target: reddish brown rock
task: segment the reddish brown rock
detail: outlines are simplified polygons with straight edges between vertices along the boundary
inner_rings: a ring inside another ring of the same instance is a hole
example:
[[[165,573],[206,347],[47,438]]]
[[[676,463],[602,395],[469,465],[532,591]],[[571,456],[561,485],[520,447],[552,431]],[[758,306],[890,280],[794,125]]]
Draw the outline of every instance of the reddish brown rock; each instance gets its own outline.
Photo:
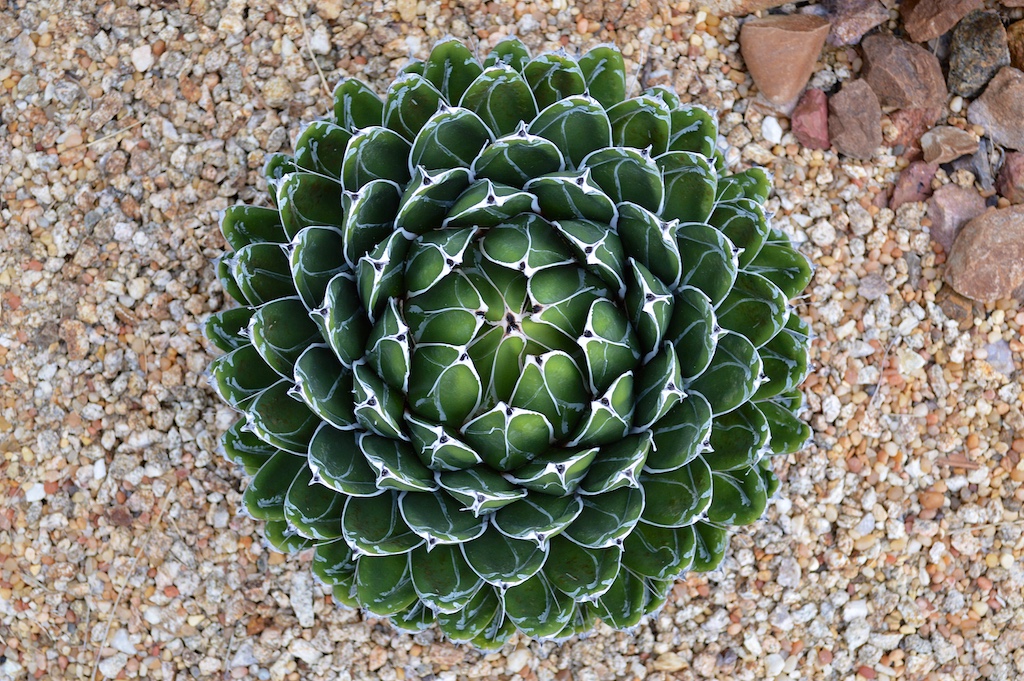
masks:
[[[1004,209],[991,209],[968,223],[962,230],[953,245],[947,262],[946,279],[957,292],[969,298],[984,302],[990,302],[1010,297],[1016,289],[1024,283],[1024,206],[1012,206]]]
[[[966,97],[974,98],[1001,68],[1010,64],[1010,58],[1006,32],[998,13],[978,11],[972,12],[963,18],[953,31],[950,44],[950,55],[948,67],[947,84],[951,92]]]
[[[791,116],[791,129],[800,144],[811,149],[828,149],[830,145],[828,126],[828,106],[827,97],[823,91],[819,89],[811,88],[804,92],[800,99]]]
[[[925,133],[920,140],[924,160],[929,163],[938,164],[946,163],[966,155],[974,154],[979,149],[979,142],[971,133],[952,126],[938,126]]]
[[[854,45],[858,43],[864,34],[889,19],[888,10],[877,0],[828,0],[825,4],[828,11],[827,17],[832,25],[828,40],[829,44],[836,46]]]
[[[924,109],[903,109],[895,111],[889,114],[889,118],[896,130],[896,135],[892,141],[892,147],[903,146],[905,154],[908,150],[915,150],[920,151],[920,139],[924,133],[928,131],[943,114],[943,110],[936,108],[928,108]]]
[[[741,52],[751,76],[766,99],[773,104],[782,108],[790,108],[809,80],[830,28],[829,23],[821,17],[801,14],[797,15],[773,15],[748,21],[743,25],[740,36]]]
[[[932,239],[941,245],[948,254],[956,237],[966,223],[984,213],[986,209],[985,199],[973,187],[965,188],[951,183],[938,188],[927,201],[927,213],[932,222],[930,230]]]
[[[920,46],[903,41],[891,35],[874,34],[862,40],[864,55],[863,77],[875,92],[882,106],[900,109],[935,108],[945,109],[948,94],[939,61],[932,53]]]
[[[953,28],[960,19],[970,12],[983,6],[983,0],[905,0],[899,7],[906,31],[915,42],[923,42],[937,38]]]
[[[1024,20],[1013,23],[1007,27],[1007,41],[1010,58],[1010,65],[1018,69],[1024,70]]]
[[[968,120],[973,124],[981,126],[994,143],[1015,150],[1024,149],[1024,73],[1014,67],[1004,67],[996,75],[979,98],[971,103],[968,112]]]
[[[1019,204],[1024,203],[1024,152],[1012,152],[1007,154],[997,179],[997,189],[1000,195],[1006,198],[1013,204]]]
[[[902,171],[896,182],[890,202],[890,209],[895,210],[905,203],[924,201],[931,193],[931,182],[937,170],[937,166],[920,161],[916,161]]]
[[[785,4],[786,0],[709,0],[701,4],[702,8],[707,8],[708,13],[718,17],[731,16],[744,16],[759,11],[770,9]]]
[[[856,158],[869,159],[882,144],[881,121],[881,111],[878,100],[871,88],[862,78],[847,83],[829,99],[828,129],[832,143],[840,153]]]

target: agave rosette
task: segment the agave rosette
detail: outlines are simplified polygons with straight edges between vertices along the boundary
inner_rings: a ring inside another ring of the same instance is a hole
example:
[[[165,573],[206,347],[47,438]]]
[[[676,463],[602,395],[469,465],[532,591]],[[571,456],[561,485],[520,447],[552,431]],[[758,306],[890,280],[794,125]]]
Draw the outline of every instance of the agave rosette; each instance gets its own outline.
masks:
[[[722,560],[730,527],[754,522],[778,484],[767,457],[797,451],[810,432],[795,415],[807,366],[808,328],[787,305],[809,282],[809,265],[764,213],[770,182],[760,169],[723,175],[714,116],[659,87],[627,99],[623,58],[613,47],[597,47],[576,60],[559,52],[531,58],[519,40],[502,41],[481,66],[460,41],[442,40],[425,61],[408,67],[381,99],[358,80],[344,80],[335,91],[334,116],[304,129],[291,156],[273,154],[265,166],[273,207],[234,206],[224,216],[222,230],[233,250],[218,263],[219,281],[240,306],[210,316],[206,335],[226,353],[212,365],[212,382],[224,400],[244,415],[223,437],[225,453],[254,475],[242,498],[250,515],[265,522],[265,537],[282,552],[314,548],[313,570],[340,602],[389,617],[400,629],[419,630],[436,622],[449,637],[492,649],[518,630],[532,637],[564,637],[590,629],[596,617],[617,628],[628,628],[662,605],[675,578],[687,570],[710,571]]]

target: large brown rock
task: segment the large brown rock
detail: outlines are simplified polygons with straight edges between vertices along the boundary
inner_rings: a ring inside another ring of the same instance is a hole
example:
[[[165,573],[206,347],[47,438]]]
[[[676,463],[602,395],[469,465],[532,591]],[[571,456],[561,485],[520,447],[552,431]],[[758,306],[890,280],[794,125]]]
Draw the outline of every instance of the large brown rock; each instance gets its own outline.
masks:
[[[915,161],[902,171],[896,181],[890,201],[890,208],[895,211],[902,205],[907,203],[924,201],[932,192],[931,183],[939,167],[922,161]]]
[[[882,144],[881,119],[881,110],[878,99],[870,86],[861,78],[847,83],[829,99],[829,111],[828,126],[831,142],[839,152],[855,158],[869,159]]]
[[[928,163],[940,164],[947,163],[966,155],[974,154],[979,149],[979,142],[971,133],[953,126],[938,126],[923,134],[920,141],[924,159]]]
[[[1010,56],[1010,65],[1019,69],[1024,70],[1024,20],[1020,20],[1010,25],[1006,28],[1007,34],[1008,49]]]
[[[950,91],[965,97],[975,97],[1001,68],[1010,64],[1010,57],[1007,40],[1007,33],[998,14],[979,10],[970,13],[962,19],[953,31],[951,39],[949,66],[947,82]]]
[[[857,44],[864,35],[873,28],[887,21],[889,17],[888,12],[879,0],[826,0],[825,5],[828,11],[827,16],[832,26],[828,41],[830,45],[840,46]]]
[[[997,180],[997,189],[999,193],[1013,204],[1019,204],[1024,203],[1024,152],[1011,152],[1006,155]]]
[[[932,239],[941,245],[946,253],[950,252],[955,239],[965,224],[984,213],[986,209],[986,202],[974,187],[962,187],[955,184],[948,184],[936,189],[927,202],[927,212],[932,224],[930,230]]]
[[[882,106],[900,109],[945,109],[948,94],[939,61],[933,54],[920,46],[909,43],[890,35],[875,34],[867,37],[861,42],[864,52],[864,64],[863,77],[875,92]]]
[[[983,6],[983,0],[905,0],[899,7],[906,31],[915,42],[922,42],[934,39],[944,34],[951,29],[968,13]]]
[[[1004,209],[991,209],[968,223],[957,237],[952,247],[947,266],[946,278],[956,291],[969,298],[984,302],[989,302],[1010,297],[1016,289],[1024,283],[1024,206],[1012,206]]]
[[[791,117],[791,129],[800,144],[811,149],[828,149],[830,145],[828,126],[828,106],[826,94],[820,89],[812,88],[805,91],[794,110]]]
[[[968,112],[968,120],[973,124],[981,126],[994,143],[1015,150],[1024,149],[1024,85],[1024,71],[1008,66],[1001,69],[991,81],[981,96],[970,105]]]
[[[792,15],[773,15],[748,21],[743,25],[740,35],[741,54],[754,81],[765,98],[773,104],[782,108],[791,108],[808,82],[830,29],[829,23],[821,17],[802,14]]]

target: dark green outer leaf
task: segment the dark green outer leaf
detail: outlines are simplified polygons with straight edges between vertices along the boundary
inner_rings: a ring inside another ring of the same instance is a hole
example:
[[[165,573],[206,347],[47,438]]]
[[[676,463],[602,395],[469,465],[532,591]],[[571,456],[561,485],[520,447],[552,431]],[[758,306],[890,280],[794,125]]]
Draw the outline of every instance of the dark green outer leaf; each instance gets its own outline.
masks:
[[[204,325],[204,335],[211,343],[224,352],[230,352],[250,343],[245,333],[254,310],[246,307],[236,307],[211,314],[207,319]]]
[[[485,60],[484,68],[489,68],[501,62],[521,73],[530,59],[529,49],[515,36],[509,36],[504,38],[494,47]]]
[[[699,377],[687,386],[687,390],[699,392],[708,400],[715,415],[726,413],[751,399],[758,387],[762,368],[761,360],[755,348],[744,336],[731,332],[726,332],[719,341],[715,355],[708,369]]]
[[[233,249],[237,250],[251,243],[269,242],[274,243],[285,243],[288,239],[283,228],[278,210],[271,208],[243,205],[236,205],[226,208],[221,224],[221,230],[226,240]]]
[[[296,454],[305,455],[314,432],[321,421],[304,403],[292,397],[290,392],[293,387],[292,381],[285,379],[271,386],[258,395],[247,408],[246,415],[253,431],[259,438],[276,447]]]
[[[289,488],[296,476],[306,468],[305,459],[287,452],[280,451],[269,459],[260,469],[249,483],[243,494],[242,501],[246,510],[255,520],[285,520],[284,503]]]
[[[454,104],[460,101],[464,93],[474,81],[483,71],[472,53],[460,39],[450,37],[437,41],[423,67],[423,76],[431,82],[441,93],[447,102]]]
[[[712,500],[711,473],[707,463],[699,457],[680,468],[662,473],[646,473],[639,479],[649,499],[642,517],[643,522],[660,527],[673,528],[684,527],[690,525],[705,512]]]
[[[426,122],[437,110],[444,100],[442,93],[426,77],[415,74],[404,74],[390,84],[383,111],[383,126],[395,132],[411,143]]]
[[[351,131],[382,124],[383,116],[383,102],[368,86],[356,79],[344,79],[339,82],[334,91],[334,119],[337,124]]]
[[[529,132],[549,140],[557,146],[569,167],[573,169],[578,168],[585,157],[593,151],[611,146],[611,126],[607,114],[598,102],[588,96],[572,96],[554,103],[547,107],[529,123]]]
[[[537,115],[536,103],[528,84],[518,72],[503,63],[499,63],[482,72],[467,89],[459,102],[459,106],[472,110],[487,124],[495,136],[508,135],[515,131],[521,122],[534,120]]]
[[[607,109],[624,100],[626,95],[625,63],[621,53],[617,48],[610,46],[597,46],[586,53],[579,59],[579,65],[586,80],[589,94],[603,106]]]

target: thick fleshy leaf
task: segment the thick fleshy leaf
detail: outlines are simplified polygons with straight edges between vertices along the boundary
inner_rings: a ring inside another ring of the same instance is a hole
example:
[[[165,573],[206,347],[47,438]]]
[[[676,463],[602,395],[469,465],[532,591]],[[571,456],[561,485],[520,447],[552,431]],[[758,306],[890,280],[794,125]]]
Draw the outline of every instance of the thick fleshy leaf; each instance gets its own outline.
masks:
[[[658,580],[644,577],[646,599],[643,611],[645,616],[653,615],[659,612],[667,602],[669,595],[675,584],[675,579]]]
[[[404,74],[392,82],[388,90],[383,112],[383,126],[395,132],[411,143],[428,120],[444,102],[443,94],[426,77],[416,74]]]
[[[608,108],[608,114],[612,127],[612,137],[614,145],[643,150],[649,149],[652,156],[659,156],[668,150],[670,140],[671,114],[669,107],[659,98],[643,95],[622,101]]]
[[[621,569],[609,589],[600,597],[595,605],[595,614],[610,626],[619,629],[628,629],[639,624],[645,613],[644,608],[646,601],[646,585],[644,579],[625,569]]]
[[[501,508],[526,496],[528,491],[512,484],[502,476],[482,465],[469,469],[437,473],[436,478],[440,486],[456,499],[465,505],[465,510],[471,512],[475,518]]]
[[[308,172],[296,172],[285,175],[277,186],[276,201],[284,229],[289,239],[294,239],[301,230],[312,225],[342,225],[345,219],[345,212],[343,208],[341,184],[334,178]]]
[[[717,319],[723,328],[742,334],[756,347],[764,345],[781,330],[788,318],[789,312],[785,296],[772,282],[757,274],[740,271],[731,291],[716,309]]]
[[[640,340],[640,349],[644,354],[643,361],[649,361],[661,347],[672,315],[673,297],[667,286],[656,277],[642,264],[630,257],[627,278],[626,310]]]
[[[311,437],[321,420],[304,403],[293,398],[290,393],[292,381],[282,380],[260,393],[251,404],[247,406],[246,415],[249,427],[261,439],[276,447],[297,454],[306,455]]]
[[[540,547],[535,542],[515,539],[505,536],[493,527],[489,528],[478,538],[461,545],[465,558],[471,567],[482,579],[495,586],[505,588],[523,583],[539,571],[547,558],[547,546]]]
[[[240,204],[226,208],[221,224],[221,232],[232,249],[237,250],[249,244],[266,242],[275,243],[285,243],[288,239],[283,227],[279,211],[273,208],[244,205]]]
[[[592,391],[596,393],[602,392],[623,374],[635,367],[640,357],[636,335],[624,312],[619,306],[607,299],[602,298],[594,301],[588,314],[584,330],[578,341],[584,353]]]
[[[405,418],[411,441],[422,463],[432,470],[440,471],[465,469],[480,463],[481,459],[475,451],[456,436],[455,432],[441,425],[407,412]]]
[[[569,96],[584,94],[587,86],[583,73],[578,64],[563,49],[558,52],[542,54],[530,61],[523,69],[523,74],[530,86],[539,108],[543,109],[552,104]]]
[[[623,559],[623,566],[638,575],[659,580],[674,579],[690,568],[693,561],[695,552],[694,530],[690,526],[679,528],[663,528],[641,522],[625,540]]]
[[[602,279],[575,265],[546,268],[529,279],[527,288],[530,299],[536,307],[531,317],[535,321],[551,325],[563,333],[575,338],[581,335],[585,329],[591,307],[596,300],[607,297],[609,293]]]
[[[469,168],[482,148],[491,142],[493,138],[489,129],[477,115],[468,109],[443,107],[428,120],[416,136],[409,160],[411,168],[421,167],[428,171],[460,167]]]
[[[413,532],[402,517],[398,503],[399,494],[393,491],[372,497],[349,497],[345,505],[341,524],[344,538],[355,552],[360,555],[360,562],[364,555],[381,556],[405,554],[424,543],[423,538]]]
[[[251,475],[255,474],[263,464],[280,450],[262,441],[249,431],[244,429],[245,419],[239,419],[222,435],[221,442],[225,458],[234,463],[243,466],[247,474]]]
[[[726,529],[717,525],[706,522],[698,522],[694,524],[696,549],[692,569],[697,572],[708,572],[716,569],[724,557],[728,544],[729,535]]]
[[[293,158],[289,155],[280,152],[276,152],[267,155],[264,162],[263,171],[263,175],[267,182],[270,191],[268,197],[271,203],[276,206],[276,195],[274,189],[284,176],[302,170],[294,162]]]
[[[663,222],[654,213],[634,203],[621,203],[617,206],[619,213],[616,228],[626,253],[634,258],[653,274],[669,289],[675,288],[683,274],[683,264],[675,238],[676,222]]]
[[[526,65],[530,60],[530,54],[528,48],[515,36],[506,36],[489,53],[484,63],[484,68],[489,68],[501,62],[519,72],[523,71]]]
[[[312,226],[303,229],[291,242],[291,252],[289,258],[291,272],[296,288],[306,307],[310,310],[315,310],[323,304],[328,284],[333,277],[349,269],[343,257],[340,257],[344,249],[344,234],[340,228],[329,226]]]
[[[683,527],[693,524],[707,509],[712,500],[712,473],[706,462],[702,458],[698,457],[686,465],[671,471],[659,473],[646,473],[642,475],[640,481],[647,495],[647,503],[642,518],[643,522],[651,525],[670,528]]]
[[[309,346],[322,340],[318,327],[310,317],[302,301],[297,296],[275,300],[261,307],[252,315],[248,328],[250,340],[265,362],[285,378],[292,378],[296,360]]]
[[[710,159],[716,149],[716,142],[718,138],[718,126],[716,116],[704,107],[699,105],[686,104],[673,106],[671,116],[671,131],[669,147],[669,151],[686,151],[698,153]]]
[[[580,58],[579,65],[585,77],[589,94],[606,109],[610,108],[625,99],[626,93],[625,64],[621,52],[614,47],[603,45],[591,49]]]
[[[262,466],[247,486],[242,497],[243,504],[250,516],[257,520],[269,521],[274,520],[282,521],[285,519],[284,510],[285,497],[292,482],[306,467],[305,459],[284,451],[279,451]]]
[[[406,296],[413,296],[425,292],[461,265],[472,239],[479,231],[475,226],[463,229],[437,230],[423,234],[412,243],[406,260],[405,281]]]
[[[589,400],[582,373],[571,356],[559,350],[539,355],[529,355],[509,402],[511,406],[539,412],[545,416],[554,429],[554,438],[563,439],[578,423]]]
[[[717,201],[728,201],[739,198],[749,198],[759,204],[765,204],[771,192],[772,184],[771,178],[766,170],[760,167],[752,167],[722,178],[719,184]]]
[[[503,327],[495,326],[480,336],[469,348],[469,354],[480,375],[483,388],[483,398],[481,402],[481,408],[489,406],[491,408],[499,402],[510,399],[525,362],[527,346],[527,339],[520,334],[506,335]],[[528,334],[530,329],[523,328]]]
[[[435,623],[437,618],[435,612],[423,603],[418,601],[406,609],[390,616],[389,620],[396,629],[410,633],[417,633],[425,630],[429,628]]]
[[[403,294],[403,282],[405,266],[405,256],[410,244],[402,232],[393,232],[359,259],[356,269],[356,280],[360,298],[371,320],[375,322],[390,300]]]
[[[469,86],[457,104],[462,107],[472,110],[486,123],[495,136],[507,135],[515,131],[523,121],[532,121],[537,115],[537,106],[528,83],[517,71],[503,63],[498,63],[483,71]]]
[[[620,300],[625,295],[626,287],[623,277],[624,267],[626,260],[622,243],[617,233],[604,223],[588,220],[560,220],[552,223],[569,243],[579,261],[591,271],[602,278]]]
[[[524,214],[515,217],[504,223],[490,229],[481,239],[481,249],[486,258],[501,266],[521,271],[526,277],[533,277],[539,270],[560,265],[566,265],[575,263],[571,250],[556,230],[540,217],[530,214]]]
[[[367,461],[358,445],[356,432],[337,430],[329,424],[325,423],[318,427],[309,445],[308,462],[313,473],[323,484],[340,493],[351,496],[376,496],[384,491],[376,485],[377,474]]]
[[[620,441],[602,447],[590,467],[587,475],[582,482],[579,489],[580,494],[589,495],[601,495],[622,487],[639,487],[638,477],[652,448],[653,437],[649,430],[626,437]]]
[[[417,344],[413,350],[408,394],[410,407],[416,414],[434,422],[457,428],[479,406],[482,394],[481,380],[469,355],[463,347],[441,344]]]
[[[661,173],[658,167],[651,159],[647,152],[621,146],[595,150],[583,160],[583,165],[590,169],[594,180],[615,203],[631,202],[656,213],[660,211],[664,195]]]
[[[449,216],[442,223],[441,227],[456,228],[475,226],[484,227],[493,227],[523,212],[535,212],[539,210],[536,197],[530,193],[510,186],[493,183],[489,180],[480,180],[471,185],[456,201],[451,208]]]
[[[770,500],[775,495],[781,483],[779,479],[772,469],[769,459],[763,459],[758,465],[759,471],[764,482],[767,496]]]
[[[352,198],[347,210],[343,228],[344,240],[344,258],[351,268],[355,269],[360,258],[393,233],[395,224],[396,213],[402,193],[398,185],[389,180],[380,179],[368,182]]]
[[[728,413],[717,416],[710,435],[711,452],[704,454],[704,459],[714,471],[726,471],[749,467],[759,461],[766,452],[770,436],[769,423],[760,409],[753,402],[746,402]]]
[[[634,402],[633,393],[634,380],[632,370],[620,376],[598,399],[592,401],[567,445],[571,447],[589,447],[606,444],[621,439],[629,432],[633,419]]]
[[[544,544],[550,538],[556,536],[572,523],[582,510],[583,506],[578,496],[566,496],[558,497],[541,494],[532,494],[500,509],[491,516],[493,525],[503,534],[513,538],[533,541],[540,545]]]
[[[350,273],[344,272],[333,277],[328,284],[323,308],[314,312],[315,318],[319,318],[324,334],[336,356],[343,366],[350,369],[354,363],[364,355],[367,340],[371,330],[371,325],[361,304],[354,276]]]
[[[664,220],[678,219],[683,222],[705,222],[713,212],[718,175],[706,157],[694,152],[674,151],[659,156],[656,160],[662,172],[665,190],[665,199],[661,215]]]
[[[810,282],[813,271],[810,261],[802,253],[787,245],[780,245],[768,243],[762,247],[755,258],[745,267],[748,272],[759,274],[769,280],[779,288],[787,299],[795,298],[803,291]]]
[[[233,272],[234,267],[235,255],[233,252],[228,252],[219,257],[216,262],[216,275],[219,283],[227,295],[233,300],[241,305],[246,306],[250,304],[235,280]]]
[[[401,427],[404,404],[403,395],[389,386],[361,359],[353,365],[354,411],[356,418],[363,427],[385,438],[406,439]]]
[[[656,98],[660,100],[667,105],[671,110],[681,106],[681,101],[678,95],[671,86],[663,85],[655,85],[644,90],[642,94],[648,96]]]
[[[738,199],[731,201],[717,204],[709,220],[709,224],[719,229],[737,247],[743,249],[738,257],[740,268],[746,268],[754,260],[765,243],[769,234],[768,220],[762,206],[749,199]]]
[[[760,402],[756,404],[767,419],[771,432],[770,446],[772,455],[782,455],[795,453],[804,447],[812,433],[809,425],[795,416],[791,411],[773,402]]]
[[[577,602],[575,613],[571,621],[559,632],[550,639],[556,642],[563,642],[575,636],[583,637],[594,628],[597,620],[593,605],[589,605],[583,602]]]
[[[594,549],[584,547],[561,536],[552,537],[549,557],[543,572],[557,589],[578,602],[588,602],[596,599],[610,588],[619,571],[622,549],[618,546]]]
[[[315,121],[306,127],[296,141],[294,160],[297,166],[316,173],[327,175],[340,180],[341,174],[341,165],[347,145],[353,133],[343,127],[327,121]]]
[[[394,223],[396,229],[412,234],[423,234],[439,228],[441,224],[458,198],[470,184],[472,175],[469,170],[459,167],[441,171],[431,174],[418,167],[413,173],[411,181],[402,196]]]
[[[487,527],[487,517],[478,517],[464,511],[461,503],[448,493],[438,491],[430,493],[408,493],[400,496],[400,507],[405,521],[416,534],[424,538],[427,551],[440,544],[460,544],[479,537]]]
[[[671,471],[687,464],[710,447],[709,437],[712,424],[712,414],[710,405],[700,393],[692,392],[654,425],[653,430],[654,446],[645,463],[645,471],[654,473]]]
[[[305,466],[296,476],[288,490],[284,502],[284,518],[304,537],[315,540],[327,540],[341,537],[341,517],[346,497],[323,485],[318,484],[309,468]]]
[[[491,621],[482,633],[471,641],[472,645],[479,650],[487,652],[495,652],[501,650],[510,640],[517,630],[515,624],[502,612]]]
[[[483,70],[470,50],[460,39],[449,37],[436,42],[428,58],[424,63],[423,74],[441,93],[449,103],[457,103],[474,80],[481,74]]]
[[[591,97],[580,95],[565,98],[546,107],[534,118],[530,119],[529,128],[530,133],[550,140],[557,146],[569,168],[574,169],[578,168],[586,156],[593,151],[611,146],[612,132],[608,116],[598,101]]]
[[[603,224],[610,224],[617,216],[615,204],[593,180],[589,168],[578,171],[569,171],[552,173],[531,179],[524,185],[525,189],[536,195],[541,215],[548,220],[574,220],[578,219],[593,220]]]
[[[345,191],[356,192],[371,181],[379,179],[389,180],[403,186],[411,178],[407,160],[411,149],[410,142],[394,131],[380,125],[361,130],[349,143],[342,165],[342,179]]]
[[[436,490],[437,486],[432,472],[419,461],[409,443],[368,433],[360,433],[357,439],[359,447],[369,464],[377,474],[376,483],[378,487],[403,491],[424,492]]]
[[[411,351],[410,332],[402,317],[397,298],[391,298],[384,309],[383,313],[375,324],[368,338],[365,358],[372,369],[391,387],[403,393],[407,393],[411,362]]]
[[[596,549],[622,545],[623,540],[632,530],[639,520],[645,506],[645,494],[643,488],[622,487],[602,495],[582,497],[584,508],[576,520],[563,532],[563,536],[584,547]]]
[[[333,110],[335,123],[350,131],[355,131],[368,127],[381,125],[383,120],[383,102],[367,85],[356,79],[348,78],[340,81],[333,92],[334,106]]]
[[[315,548],[311,565],[313,573],[324,583],[333,586],[351,583],[354,578],[356,566],[355,556],[350,548],[343,538],[318,543]]]
[[[265,523],[263,527],[263,534],[269,548],[282,553],[292,555],[312,547],[314,542],[302,536],[286,521],[272,520]]]
[[[538,412],[500,402],[491,409],[468,422],[461,431],[467,443],[475,449],[486,464],[499,471],[507,471],[517,468],[547,450],[554,439],[553,428],[545,416]]]
[[[715,355],[708,369],[699,377],[687,386],[688,392],[698,391],[709,401],[716,416],[728,412],[751,399],[759,386],[762,367],[761,359],[753,345],[744,336],[731,332],[726,332],[718,342]]]
[[[738,260],[734,245],[719,231],[705,224],[690,223],[680,225],[675,233],[681,257],[686,266],[680,284],[693,286],[701,290],[710,298],[712,305],[717,306],[730,292],[736,279],[738,270]]]
[[[422,546],[412,551],[409,555],[410,566],[414,588],[419,599],[437,613],[455,613],[466,607],[480,589],[484,587],[484,583],[472,570],[457,546],[439,545],[429,550]]]
[[[482,315],[484,304],[477,288],[463,270],[456,270],[446,275],[424,292],[408,299],[404,309],[405,319],[417,344],[444,344],[461,348],[472,341],[483,323]]]
[[[574,492],[586,474],[598,451],[597,447],[577,449],[564,449],[555,447],[522,466],[508,473],[506,477],[517,485],[541,494],[563,497]]]
[[[359,558],[356,573],[356,592],[359,602],[370,612],[378,616],[387,616],[396,614],[408,608],[416,601],[417,597],[407,556],[403,555],[364,555]]]
[[[496,617],[504,618],[503,613],[499,614],[501,607],[499,599],[493,588],[486,586],[481,588],[463,609],[454,613],[438,613],[437,619],[440,629],[452,640],[458,642],[467,642],[472,640],[483,633],[488,626]]]
[[[713,501],[707,512],[709,521],[731,525],[749,525],[760,518],[767,506],[767,492],[759,467],[755,466],[727,472],[714,472],[713,477]]]
[[[472,170],[475,177],[521,188],[531,179],[538,176],[563,170],[564,162],[561,153],[556,145],[543,137],[530,134],[524,122],[514,133],[500,138],[484,148],[472,162]]]
[[[282,245],[269,243],[253,243],[236,251],[230,263],[231,275],[244,298],[250,305],[258,306],[276,299],[296,295],[287,255]]]
[[[237,408],[281,379],[279,374],[266,364],[253,346],[246,344],[231,352],[215,359],[210,365],[211,382],[221,399],[231,406]]]
[[[758,387],[753,399],[760,400],[771,398],[794,389],[805,379],[808,369],[808,350],[805,341],[788,329],[784,329],[757,351],[763,363],[764,382]]]
[[[555,635],[572,620],[575,608],[574,600],[556,588],[548,579],[543,572],[539,572],[528,580],[505,591],[503,600],[506,614],[519,630],[528,636],[545,637]]]
[[[680,371],[684,379],[691,379],[701,374],[711,362],[721,331],[710,299],[700,290],[689,286],[675,290],[672,316],[664,338],[675,348]]]

